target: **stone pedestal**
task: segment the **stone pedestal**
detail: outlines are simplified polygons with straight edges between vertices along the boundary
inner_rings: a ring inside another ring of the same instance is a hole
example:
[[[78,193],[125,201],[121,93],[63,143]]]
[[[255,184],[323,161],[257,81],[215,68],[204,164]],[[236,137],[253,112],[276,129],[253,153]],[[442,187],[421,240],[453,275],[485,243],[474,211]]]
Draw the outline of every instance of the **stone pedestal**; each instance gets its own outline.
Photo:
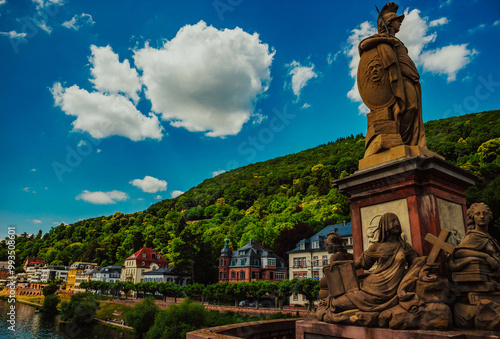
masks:
[[[455,338],[466,339],[500,339],[500,335],[491,331],[480,331],[462,330],[440,331],[408,330],[394,330],[383,328],[374,328],[336,324],[330,324],[314,320],[298,320],[296,323],[296,339],[314,339],[349,338],[356,339],[360,338],[369,339],[378,339],[382,338],[393,339],[426,339],[430,338],[439,339]]]
[[[419,155],[401,158],[360,170],[348,177],[336,180],[334,184],[340,192],[347,195],[350,201],[354,258],[359,257],[363,251],[369,247],[374,236],[373,232],[377,227],[380,216],[387,212],[392,212],[399,216],[403,232],[406,239],[420,255],[428,255],[433,245],[424,240],[427,233],[438,235],[443,227],[451,231],[448,242],[456,246],[466,234],[466,199],[465,191],[469,186],[474,185],[475,176],[449,163],[440,157]]]

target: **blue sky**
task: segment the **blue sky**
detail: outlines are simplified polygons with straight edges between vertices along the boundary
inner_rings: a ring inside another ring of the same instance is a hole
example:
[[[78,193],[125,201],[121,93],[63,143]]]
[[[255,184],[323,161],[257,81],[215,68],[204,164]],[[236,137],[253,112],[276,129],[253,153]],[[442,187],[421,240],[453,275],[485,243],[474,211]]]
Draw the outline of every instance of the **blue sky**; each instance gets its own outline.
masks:
[[[364,133],[366,129],[365,109],[354,86],[357,63],[357,45],[361,38],[373,33],[376,15],[374,4],[381,8],[385,4],[369,1],[343,2],[342,7],[333,1],[270,1],[226,0],[204,1],[138,1],[0,0],[0,106],[1,110],[0,157],[0,236],[6,236],[8,226],[15,225],[18,233],[45,231],[62,222],[71,223],[85,218],[144,210],[154,202],[177,195],[223,171],[303,150],[352,134]],[[499,108],[500,71],[498,65],[500,26],[500,4],[497,0],[474,1],[447,0],[433,2],[401,1],[399,11],[407,13],[398,37],[405,43],[420,72],[423,92],[423,121]]]

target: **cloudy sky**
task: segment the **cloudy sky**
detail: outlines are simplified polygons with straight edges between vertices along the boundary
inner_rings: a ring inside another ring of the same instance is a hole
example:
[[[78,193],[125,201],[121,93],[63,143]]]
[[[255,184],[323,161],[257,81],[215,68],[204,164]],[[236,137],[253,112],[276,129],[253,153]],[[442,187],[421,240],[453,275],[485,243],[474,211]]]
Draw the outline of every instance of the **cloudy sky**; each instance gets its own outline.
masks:
[[[128,213],[143,210],[158,200],[177,196],[206,179],[237,167],[300,151],[352,134],[364,133],[366,129],[366,108],[361,102],[355,85],[358,41],[374,32],[376,13],[373,1],[342,2],[342,8],[335,1],[268,1],[252,0],[176,1],[138,1],[0,0],[0,106],[1,110],[0,157],[0,236],[5,236],[8,226],[15,225],[18,233],[45,231],[62,222],[71,223],[86,218],[112,214],[117,211]],[[406,0],[398,2],[406,17],[398,36],[406,45],[420,72],[423,91],[424,121],[499,108],[500,2],[496,0],[419,2]]]

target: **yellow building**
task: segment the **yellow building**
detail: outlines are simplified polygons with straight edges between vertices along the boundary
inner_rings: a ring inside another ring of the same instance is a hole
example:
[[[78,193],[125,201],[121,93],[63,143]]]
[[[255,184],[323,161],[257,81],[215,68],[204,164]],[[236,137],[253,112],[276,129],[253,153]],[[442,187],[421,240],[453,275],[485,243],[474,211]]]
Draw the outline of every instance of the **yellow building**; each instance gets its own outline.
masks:
[[[128,281],[133,283],[144,282],[144,273],[162,268],[166,268],[168,265],[168,261],[155,251],[150,248],[143,248],[126,258],[124,262],[124,267],[121,271],[120,281]]]
[[[69,291],[74,292],[75,290],[75,286],[77,274],[82,272],[86,270],[90,270],[99,267],[97,263],[79,262],[74,262],[70,267],[67,278],[66,283],[66,291]]]

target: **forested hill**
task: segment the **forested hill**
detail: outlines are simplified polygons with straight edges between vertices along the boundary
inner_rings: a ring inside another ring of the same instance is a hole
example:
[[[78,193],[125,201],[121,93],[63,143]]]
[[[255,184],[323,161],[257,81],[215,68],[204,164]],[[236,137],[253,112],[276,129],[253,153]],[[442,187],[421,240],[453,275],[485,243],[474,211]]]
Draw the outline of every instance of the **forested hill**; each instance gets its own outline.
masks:
[[[350,136],[297,153],[242,167],[206,180],[177,198],[164,200],[153,205],[145,211],[126,215],[119,213],[109,216],[83,220],[70,225],[61,224],[42,236],[41,232],[34,237],[18,237],[16,247],[17,264],[20,268],[27,256],[44,257],[49,264],[70,264],[75,261],[92,261],[102,265],[121,264],[126,257],[143,246],[152,247],[168,258],[180,270],[191,271],[192,262],[196,281],[206,283],[217,279],[217,260],[225,238],[229,237],[233,250],[253,239],[285,257],[286,251],[292,249],[298,240],[311,235],[327,225],[350,220],[347,199],[331,187],[332,180],[350,175],[357,169],[358,161],[364,155],[364,136]],[[492,111],[432,121],[425,123],[428,147],[448,160],[479,176],[480,182],[468,191],[468,204],[477,201],[485,201],[495,213],[495,225],[500,228],[500,124],[500,111]],[[0,247],[0,261],[7,258],[5,240]]]

